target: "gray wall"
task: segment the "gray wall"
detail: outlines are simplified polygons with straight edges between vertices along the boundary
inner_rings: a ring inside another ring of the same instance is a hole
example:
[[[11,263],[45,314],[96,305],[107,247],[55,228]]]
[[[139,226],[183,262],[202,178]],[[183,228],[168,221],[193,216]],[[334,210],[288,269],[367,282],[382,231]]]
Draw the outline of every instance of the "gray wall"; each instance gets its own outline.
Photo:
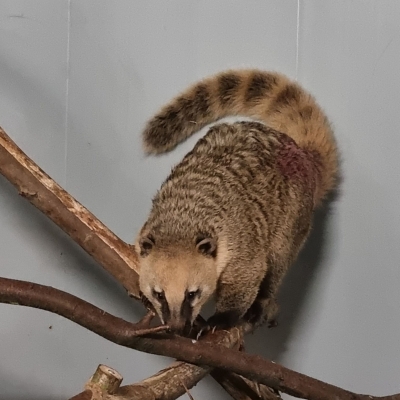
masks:
[[[280,326],[274,330],[262,329],[249,339],[248,351],[258,352],[306,374],[355,391],[379,395],[399,392],[400,354],[400,290],[400,217],[396,203],[399,197],[400,101],[400,2],[393,0],[322,1],[318,0],[184,1],[154,1],[0,0],[0,123],[22,149],[124,240],[131,241],[149,209],[151,198],[170,168],[195,143],[193,139],[169,155],[160,159],[143,158],[139,136],[144,123],[157,108],[189,83],[208,74],[230,67],[251,66],[281,71],[298,80],[314,93],[333,121],[342,152],[344,175],[343,191],[337,200],[318,214],[313,235],[283,288]],[[58,316],[42,311],[0,304],[0,399],[62,399],[77,393],[98,364],[104,362],[123,373],[126,384],[143,378],[166,366],[170,360],[120,348]],[[66,290],[126,319],[137,320],[143,309],[125,297],[124,291],[69,239],[23,199],[0,176],[0,275],[42,283]],[[228,398],[209,378],[192,391],[196,399]]]

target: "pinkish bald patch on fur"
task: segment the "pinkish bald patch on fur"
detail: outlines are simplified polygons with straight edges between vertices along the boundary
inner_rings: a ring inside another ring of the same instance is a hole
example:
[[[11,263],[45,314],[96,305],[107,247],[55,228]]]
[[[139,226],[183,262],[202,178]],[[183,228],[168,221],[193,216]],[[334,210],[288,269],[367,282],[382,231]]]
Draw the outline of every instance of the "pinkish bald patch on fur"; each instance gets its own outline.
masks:
[[[296,181],[302,184],[306,190],[309,190],[314,197],[316,189],[317,179],[319,175],[319,170],[317,161],[312,153],[299,147],[291,138],[283,134],[280,138],[281,145],[277,152],[277,166],[281,174],[288,179]]]

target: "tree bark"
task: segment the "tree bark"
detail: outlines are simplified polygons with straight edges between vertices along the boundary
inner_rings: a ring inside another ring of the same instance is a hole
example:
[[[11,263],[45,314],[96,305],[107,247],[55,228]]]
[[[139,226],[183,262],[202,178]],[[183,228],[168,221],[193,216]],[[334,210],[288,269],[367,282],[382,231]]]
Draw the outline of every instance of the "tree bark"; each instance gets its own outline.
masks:
[[[172,357],[192,364],[217,368],[234,373],[293,396],[313,400],[329,400],[333,399],[352,400],[371,400],[375,399],[394,400],[400,400],[400,394],[384,397],[377,397],[353,393],[286,368],[255,355],[246,354],[237,350],[221,347],[218,343],[236,333],[236,343],[240,342],[241,334],[240,329],[234,329],[230,332],[218,331],[207,336],[203,340],[197,341],[161,332],[138,336],[137,330],[144,327],[139,324],[133,324],[116,317],[72,295],[47,286],[4,278],[0,278],[0,302],[23,305],[42,309],[53,312],[65,317],[113,342],[130,348],[149,353]]]
[[[139,298],[138,267],[136,254],[132,251],[132,247],[123,241],[114,234],[90,212],[63,189],[49,176],[34,163],[10,138],[0,126],[0,173],[6,177],[17,189],[20,195],[25,198],[54,222],[111,274],[116,280],[120,282],[133,297]]]

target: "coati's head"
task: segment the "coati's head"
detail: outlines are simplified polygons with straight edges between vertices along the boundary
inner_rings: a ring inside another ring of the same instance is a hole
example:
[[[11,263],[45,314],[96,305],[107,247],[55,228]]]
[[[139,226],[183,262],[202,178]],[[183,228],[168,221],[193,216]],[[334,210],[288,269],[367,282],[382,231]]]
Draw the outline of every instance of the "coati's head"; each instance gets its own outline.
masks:
[[[168,325],[173,332],[181,333],[192,325],[202,307],[215,291],[218,279],[217,262],[217,239],[206,235],[199,235],[191,244],[183,246],[159,243],[156,237],[150,234],[138,238],[135,246],[137,250],[140,262],[140,288],[145,297],[150,301],[157,312],[162,322]]]

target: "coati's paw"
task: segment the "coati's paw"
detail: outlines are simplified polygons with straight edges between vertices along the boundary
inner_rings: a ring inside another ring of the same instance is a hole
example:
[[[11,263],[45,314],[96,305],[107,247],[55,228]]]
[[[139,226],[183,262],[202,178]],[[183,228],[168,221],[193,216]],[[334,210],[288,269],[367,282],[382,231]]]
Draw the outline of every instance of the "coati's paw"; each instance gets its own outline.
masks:
[[[270,299],[261,301],[256,300],[249,309],[246,313],[243,318],[248,324],[252,325],[254,329],[262,325],[266,322],[268,327],[271,328],[276,327],[278,324],[276,317],[279,309],[277,304],[274,299]]]
[[[214,333],[217,330],[227,330],[239,324],[240,318],[240,313],[235,312],[231,311],[226,312],[216,313],[206,321],[198,318],[193,325],[194,331],[197,331],[196,340],[210,332]]]
[[[205,320],[200,316],[198,316],[195,320],[192,325],[189,333],[186,337],[194,339],[199,340],[200,337],[205,335],[210,329],[208,325],[206,320]]]
[[[239,312],[235,311],[227,311],[218,313],[216,313],[208,319],[207,324],[210,330],[226,330],[238,325],[241,316]]]
[[[260,302],[256,301],[252,304],[252,305],[247,311],[243,318],[244,320],[250,324],[255,325],[259,324],[262,320],[264,315],[264,311],[262,306]]]

